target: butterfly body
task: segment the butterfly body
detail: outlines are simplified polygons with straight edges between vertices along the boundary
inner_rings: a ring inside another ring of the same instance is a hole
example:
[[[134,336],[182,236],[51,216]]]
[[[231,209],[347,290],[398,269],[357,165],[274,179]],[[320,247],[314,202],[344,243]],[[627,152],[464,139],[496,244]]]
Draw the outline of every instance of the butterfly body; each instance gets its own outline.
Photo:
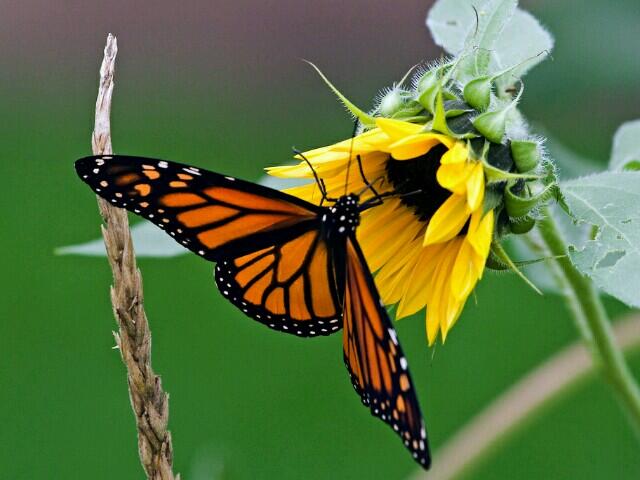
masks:
[[[343,329],[343,356],[354,388],[371,413],[392,427],[417,462],[427,469],[430,459],[424,424],[406,360],[356,238],[361,212],[373,204],[360,202],[357,195],[349,194],[334,200],[327,206],[319,206],[266,187],[183,164],[146,158],[113,155],[82,158],[76,162],[76,172],[95,192],[116,206],[125,208],[153,222],[194,253],[216,263],[215,280],[221,294],[247,315],[272,329],[303,337],[326,336]]]

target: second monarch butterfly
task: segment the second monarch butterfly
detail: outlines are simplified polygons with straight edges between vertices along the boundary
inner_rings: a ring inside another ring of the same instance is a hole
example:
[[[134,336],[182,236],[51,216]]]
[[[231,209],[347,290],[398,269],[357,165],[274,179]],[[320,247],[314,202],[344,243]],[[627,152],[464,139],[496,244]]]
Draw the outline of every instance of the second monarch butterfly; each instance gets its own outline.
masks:
[[[343,346],[344,360],[354,388],[371,413],[391,426],[420,465],[427,469],[431,461],[424,423],[405,357],[355,235],[361,212],[383,200],[378,196],[361,204],[357,195],[351,194],[333,200],[330,206],[319,206],[267,187],[179,163],[133,156],[103,155],[82,158],[75,163],[77,173],[96,193],[116,206],[125,208],[153,222],[190,250],[215,263],[215,280],[222,294],[246,314],[273,329],[300,336],[329,335],[344,327]],[[318,181],[325,198],[326,194],[322,182]]]

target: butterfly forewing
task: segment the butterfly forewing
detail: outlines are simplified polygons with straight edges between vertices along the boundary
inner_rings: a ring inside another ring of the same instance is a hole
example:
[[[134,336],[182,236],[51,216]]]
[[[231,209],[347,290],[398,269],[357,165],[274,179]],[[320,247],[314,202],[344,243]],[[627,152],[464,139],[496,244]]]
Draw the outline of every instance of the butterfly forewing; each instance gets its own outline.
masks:
[[[355,239],[349,239],[347,246],[346,286],[343,317],[344,327],[343,339],[344,359],[350,374],[353,386],[364,404],[370,408],[372,414],[383,420],[395,430],[412,454],[415,460],[426,468],[430,465],[430,457],[425,428],[415,391],[404,355],[389,317],[380,299],[361,251]]]
[[[95,192],[116,206],[125,208],[146,218],[165,230],[180,243],[201,256],[214,261],[227,256],[249,253],[261,248],[285,242],[315,227],[319,210],[316,206],[270,188],[178,163],[141,157],[121,156],[114,155],[86,157],[75,162],[77,173]]]

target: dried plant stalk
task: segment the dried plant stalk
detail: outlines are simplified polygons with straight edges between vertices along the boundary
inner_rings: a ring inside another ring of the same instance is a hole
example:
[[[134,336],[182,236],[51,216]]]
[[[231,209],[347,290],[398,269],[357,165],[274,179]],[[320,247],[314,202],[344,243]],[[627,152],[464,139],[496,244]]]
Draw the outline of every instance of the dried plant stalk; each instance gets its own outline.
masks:
[[[157,480],[179,480],[179,475],[174,476],[172,469],[173,453],[171,435],[168,429],[168,395],[163,391],[160,377],[155,374],[151,365],[151,335],[143,305],[142,277],[137,267],[126,211],[113,206],[98,196],[98,204],[104,223],[102,229],[107,255],[113,274],[113,284],[111,288],[111,299],[113,310],[119,329],[114,335],[126,369],[131,404],[135,415],[138,434],[139,455],[148,479]],[[116,38],[109,33],[100,72],[100,81],[95,114],[95,123],[92,139],[93,155],[111,154],[110,114],[113,89],[113,77],[117,46]]]

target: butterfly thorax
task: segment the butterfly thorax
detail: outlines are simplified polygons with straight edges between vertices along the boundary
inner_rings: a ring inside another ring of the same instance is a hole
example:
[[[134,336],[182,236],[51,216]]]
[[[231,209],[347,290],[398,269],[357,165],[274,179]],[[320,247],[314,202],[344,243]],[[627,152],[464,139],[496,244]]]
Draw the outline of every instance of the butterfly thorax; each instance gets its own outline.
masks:
[[[325,209],[325,213],[322,216],[323,229],[326,233],[328,237],[341,236],[345,237],[354,233],[360,221],[359,197],[354,194],[350,194],[338,198],[332,206]]]

